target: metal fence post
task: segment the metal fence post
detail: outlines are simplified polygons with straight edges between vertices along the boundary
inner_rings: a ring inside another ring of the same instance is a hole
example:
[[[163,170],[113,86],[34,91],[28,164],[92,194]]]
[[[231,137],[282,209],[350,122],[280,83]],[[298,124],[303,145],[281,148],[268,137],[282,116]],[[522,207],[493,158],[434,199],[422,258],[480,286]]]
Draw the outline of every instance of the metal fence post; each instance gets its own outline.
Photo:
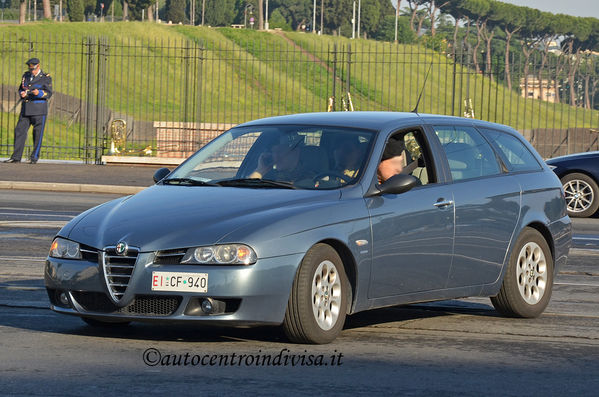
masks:
[[[109,49],[108,42],[106,37],[101,37],[98,42],[97,83],[96,117],[95,128],[95,140],[94,144],[95,148],[95,164],[101,164],[102,157],[104,148],[107,141],[106,97],[107,95],[107,74],[106,76],[108,52]]]
[[[83,51],[86,56],[87,70],[87,75],[85,95],[86,100],[85,104],[86,108],[84,113],[85,139],[83,158],[86,164],[90,162],[90,158],[93,154],[90,150],[94,141],[94,131],[95,125],[94,121],[95,113],[95,109],[93,103],[95,96],[97,82],[96,75],[96,54],[97,46],[95,37],[90,36],[85,39]]]
[[[336,42],[333,46],[333,69],[332,90],[332,96],[333,100],[332,105],[332,111],[336,110],[335,102],[336,89],[337,67],[337,45]]]

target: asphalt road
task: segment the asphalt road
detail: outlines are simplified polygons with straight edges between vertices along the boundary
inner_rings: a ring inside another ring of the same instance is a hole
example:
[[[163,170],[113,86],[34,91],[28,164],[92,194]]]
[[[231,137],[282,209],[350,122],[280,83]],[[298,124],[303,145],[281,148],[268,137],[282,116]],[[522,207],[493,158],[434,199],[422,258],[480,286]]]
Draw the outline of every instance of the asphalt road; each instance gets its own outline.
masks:
[[[57,315],[49,310],[42,277],[43,263],[52,238],[60,226],[81,211],[115,196],[103,195],[0,191],[0,395],[83,395],[126,394],[237,395],[241,393],[314,395],[385,394],[440,396],[459,394],[463,396],[498,395],[597,395],[599,388],[599,219],[575,220],[575,246],[568,264],[557,277],[551,302],[544,315],[532,320],[502,318],[495,313],[488,299],[469,299],[382,309],[350,316],[341,335],[333,344],[322,346],[294,345],[286,341],[278,328],[240,329],[138,324],[112,329],[95,329],[86,325],[77,318]],[[236,360],[234,365],[210,365],[211,355],[216,355],[215,364],[221,359]],[[146,365],[144,358],[151,364],[159,357],[165,365]],[[269,354],[274,366],[261,366]],[[313,361],[324,365],[305,365]]]

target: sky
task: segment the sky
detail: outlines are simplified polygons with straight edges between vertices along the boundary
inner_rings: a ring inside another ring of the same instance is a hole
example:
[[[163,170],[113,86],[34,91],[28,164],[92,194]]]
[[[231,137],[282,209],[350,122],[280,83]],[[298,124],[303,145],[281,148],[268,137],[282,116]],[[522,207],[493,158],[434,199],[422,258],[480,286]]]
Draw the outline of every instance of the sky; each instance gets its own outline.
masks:
[[[521,6],[524,6],[554,13],[560,13],[577,16],[599,18],[599,0],[516,0],[499,0],[501,1]],[[401,8],[407,7],[407,1],[402,1]],[[392,4],[396,6],[398,0],[391,0]]]
[[[599,0],[570,0],[566,1],[562,0],[499,0],[501,1],[521,6],[525,6],[543,11],[551,12],[555,14],[561,13],[564,14],[585,17],[592,17],[599,18]]]

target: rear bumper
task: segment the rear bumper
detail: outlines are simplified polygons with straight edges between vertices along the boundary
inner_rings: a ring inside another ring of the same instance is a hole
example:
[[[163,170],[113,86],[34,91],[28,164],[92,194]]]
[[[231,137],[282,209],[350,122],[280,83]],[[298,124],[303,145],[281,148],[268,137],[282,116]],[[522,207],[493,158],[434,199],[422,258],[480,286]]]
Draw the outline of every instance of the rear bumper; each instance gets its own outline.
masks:
[[[560,268],[566,265],[569,253],[572,243],[572,224],[571,219],[567,216],[566,216],[548,225],[550,232],[553,237],[554,263],[554,275],[556,275]]]

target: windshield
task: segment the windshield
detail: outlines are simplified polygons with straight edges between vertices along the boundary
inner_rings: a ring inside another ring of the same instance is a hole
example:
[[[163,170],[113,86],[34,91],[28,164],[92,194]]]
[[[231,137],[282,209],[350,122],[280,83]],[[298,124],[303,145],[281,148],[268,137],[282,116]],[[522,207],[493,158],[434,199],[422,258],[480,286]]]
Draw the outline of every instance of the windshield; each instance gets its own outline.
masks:
[[[290,188],[299,189],[331,189],[355,183],[362,174],[375,132],[350,128],[291,125],[270,125],[266,126],[242,127],[234,128],[224,133],[193,156],[166,179],[163,183],[198,185],[202,186],[209,185],[246,187]]]

